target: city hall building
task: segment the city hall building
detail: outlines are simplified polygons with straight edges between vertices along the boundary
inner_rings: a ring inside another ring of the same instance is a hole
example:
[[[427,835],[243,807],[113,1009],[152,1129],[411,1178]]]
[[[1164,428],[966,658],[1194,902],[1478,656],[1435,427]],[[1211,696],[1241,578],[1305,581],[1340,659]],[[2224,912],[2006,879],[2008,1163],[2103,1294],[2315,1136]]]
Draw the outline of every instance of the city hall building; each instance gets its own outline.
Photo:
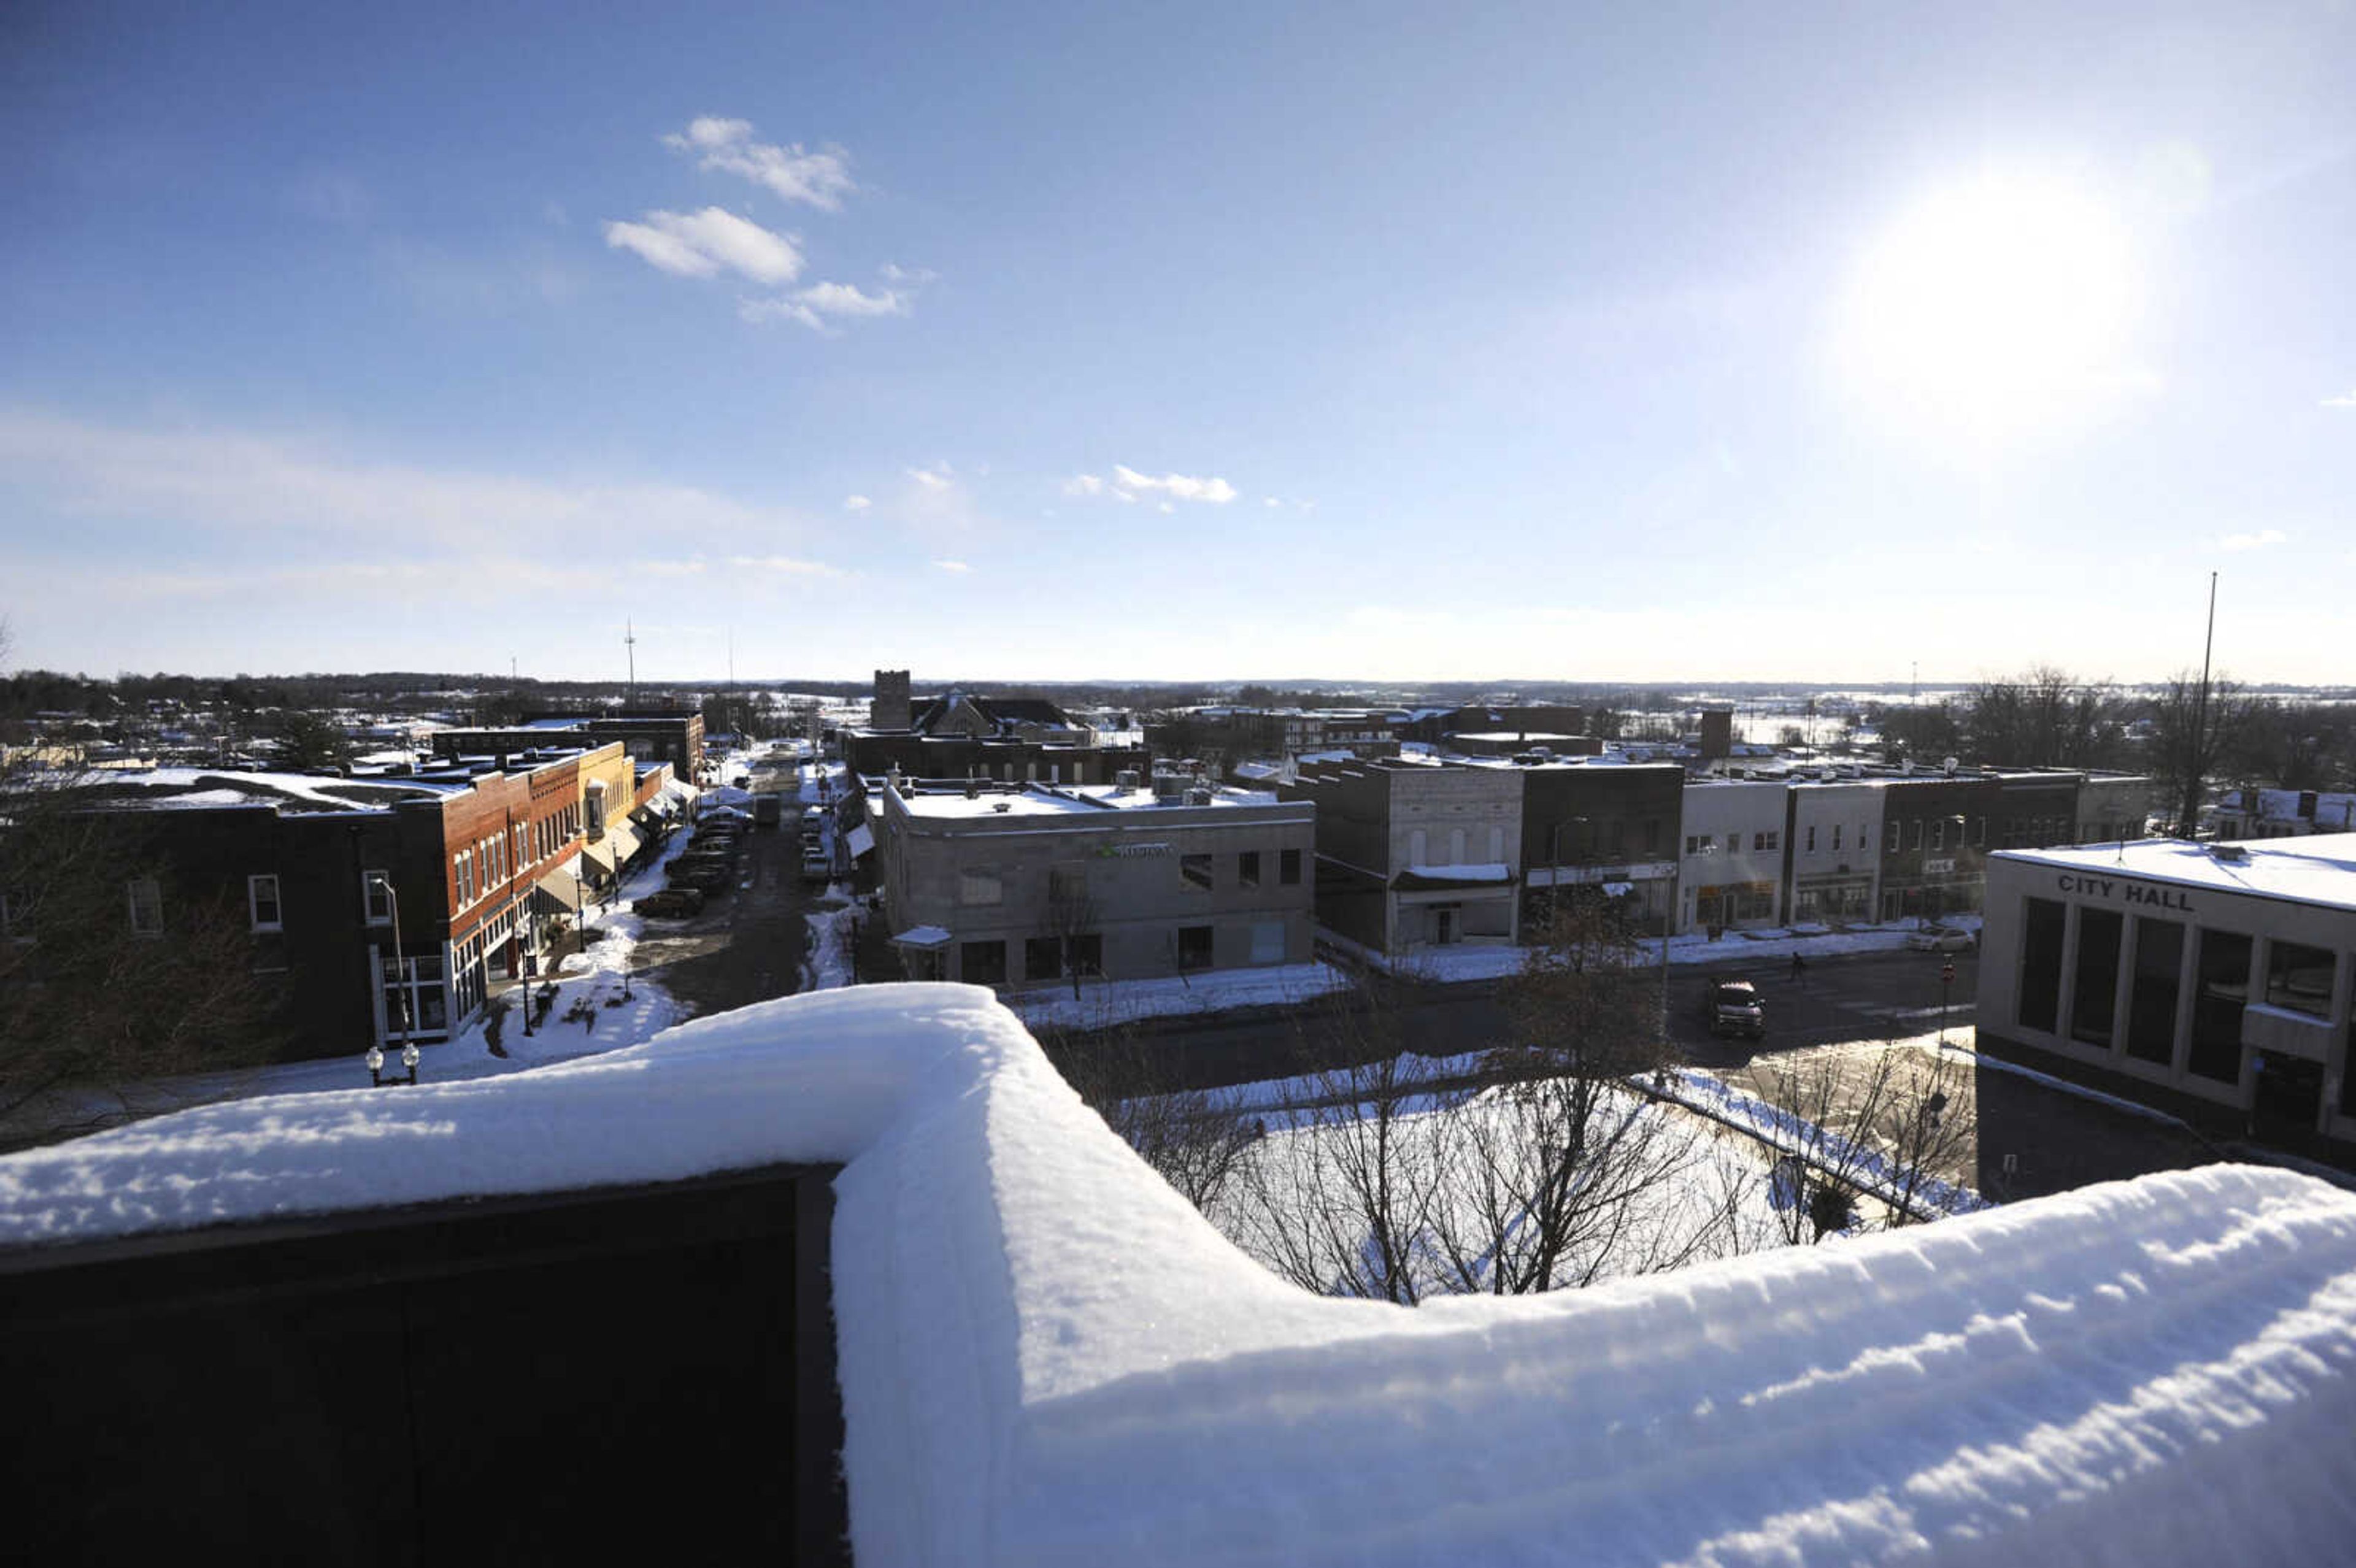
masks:
[[[1977,1011],[1983,1041],[2030,1046],[2072,1064],[2193,1099],[2243,1111],[2260,1134],[2322,1136],[2356,1150],[2356,1088],[2350,1069],[2351,976],[2356,975],[2356,835],[2344,834],[2240,843],[2143,842],[1995,853],[1989,856]]]

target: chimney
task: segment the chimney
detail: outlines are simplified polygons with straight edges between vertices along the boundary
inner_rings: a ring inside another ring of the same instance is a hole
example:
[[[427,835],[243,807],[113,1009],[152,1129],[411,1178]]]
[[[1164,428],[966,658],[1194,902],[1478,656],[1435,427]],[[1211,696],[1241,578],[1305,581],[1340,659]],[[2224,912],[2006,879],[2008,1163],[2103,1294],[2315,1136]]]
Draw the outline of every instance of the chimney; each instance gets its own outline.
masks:
[[[911,725],[910,671],[905,670],[879,670],[874,671],[874,687],[870,716],[870,727],[879,731],[906,731]]]

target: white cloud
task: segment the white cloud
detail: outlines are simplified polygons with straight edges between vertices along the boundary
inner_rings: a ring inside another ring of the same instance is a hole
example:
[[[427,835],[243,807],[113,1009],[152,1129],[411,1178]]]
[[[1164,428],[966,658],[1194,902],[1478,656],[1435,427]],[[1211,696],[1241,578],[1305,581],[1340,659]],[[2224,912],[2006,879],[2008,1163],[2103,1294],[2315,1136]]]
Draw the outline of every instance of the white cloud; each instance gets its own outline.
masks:
[[[1267,496],[1262,498],[1264,507],[1271,508],[1280,507],[1282,504],[1279,498],[1272,496]]]
[[[2356,409],[2356,390],[2350,393],[2322,400],[2320,406],[2338,409]]]
[[[2287,536],[2280,529],[2267,528],[2262,530],[2226,535],[2216,541],[2216,548],[2226,552],[2238,552],[2280,545],[2287,542]]]
[[[947,491],[952,485],[949,467],[946,463],[930,466],[907,470],[908,476],[925,489],[936,492]]]
[[[846,497],[843,503],[844,509],[852,512],[861,512],[869,509],[873,504],[871,498],[863,495],[853,494]]]
[[[880,268],[880,273],[887,282],[918,286],[937,281],[938,274],[930,269],[903,267],[888,261]]]
[[[605,229],[608,247],[629,250],[660,270],[684,276],[709,277],[727,269],[766,284],[792,283],[805,264],[793,237],[780,235],[715,206],[690,214],[650,210],[642,223],[610,221]]]
[[[698,156],[702,168],[734,174],[763,186],[782,199],[838,211],[842,196],[858,188],[848,173],[848,156],[837,148],[809,152],[798,144],[776,144],[755,142],[752,123],[741,119],[704,116],[692,120],[686,131],[664,135],[664,144]]]
[[[1090,474],[1080,474],[1066,481],[1063,486],[1063,494],[1073,496],[1087,496],[1100,494],[1104,488],[1104,482],[1099,476]]]
[[[1119,486],[1132,493],[1163,492],[1175,500],[1199,501],[1223,505],[1235,499],[1237,494],[1234,486],[1223,478],[1201,478],[1173,473],[1156,477],[1144,475],[1120,464],[1114,464],[1114,482]]]
[[[943,559],[935,560],[931,563],[939,570],[955,574],[962,574],[969,572],[971,569],[969,564],[961,560]]]
[[[789,318],[819,331],[826,331],[830,318],[866,318],[909,315],[910,296],[893,289],[871,294],[851,284],[822,282],[789,295],[744,302],[740,307],[741,318],[753,322]]]
[[[730,558],[730,565],[739,568],[760,571],[787,577],[840,577],[845,574],[837,569],[821,562],[776,554],[763,556],[737,556]]]
[[[1173,514],[1175,510],[1174,503],[1164,501],[1158,504],[1158,510],[1163,514]]]
[[[739,314],[745,321],[792,320],[822,333],[829,331],[830,320],[909,315],[911,296],[894,289],[870,293],[852,284],[822,282],[787,295],[743,302]]]

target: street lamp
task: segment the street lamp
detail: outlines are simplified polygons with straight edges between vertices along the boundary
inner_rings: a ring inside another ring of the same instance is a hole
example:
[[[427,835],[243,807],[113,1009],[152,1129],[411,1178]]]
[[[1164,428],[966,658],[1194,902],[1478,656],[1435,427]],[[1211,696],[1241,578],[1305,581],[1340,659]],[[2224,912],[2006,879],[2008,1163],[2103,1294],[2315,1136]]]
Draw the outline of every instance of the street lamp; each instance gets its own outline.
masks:
[[[1944,962],[1941,974],[1942,994],[1939,1047],[1944,1049],[1947,1044],[1949,994],[1955,974],[1954,965],[1951,959]]]
[[[410,976],[403,953],[396,889],[390,878],[381,872],[369,874],[369,881],[384,891],[391,917],[394,940],[394,961],[400,1037],[406,1042],[411,1038],[409,996]]]

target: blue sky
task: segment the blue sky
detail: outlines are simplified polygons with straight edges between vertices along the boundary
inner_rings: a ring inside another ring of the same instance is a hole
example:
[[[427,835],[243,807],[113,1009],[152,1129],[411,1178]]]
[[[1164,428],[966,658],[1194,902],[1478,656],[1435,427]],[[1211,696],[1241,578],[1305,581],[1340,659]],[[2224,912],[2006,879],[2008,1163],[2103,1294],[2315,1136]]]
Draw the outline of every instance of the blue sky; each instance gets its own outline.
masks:
[[[102,673],[414,667],[617,677],[631,620],[643,677],[751,675],[857,676],[882,664],[937,677],[1735,679],[1967,678],[2047,660],[2090,677],[2154,677],[2197,660],[2209,571],[2221,571],[2220,663],[2254,679],[2356,681],[2344,610],[2356,585],[2356,7],[827,7],[11,6],[0,40],[0,600],[19,663]]]

